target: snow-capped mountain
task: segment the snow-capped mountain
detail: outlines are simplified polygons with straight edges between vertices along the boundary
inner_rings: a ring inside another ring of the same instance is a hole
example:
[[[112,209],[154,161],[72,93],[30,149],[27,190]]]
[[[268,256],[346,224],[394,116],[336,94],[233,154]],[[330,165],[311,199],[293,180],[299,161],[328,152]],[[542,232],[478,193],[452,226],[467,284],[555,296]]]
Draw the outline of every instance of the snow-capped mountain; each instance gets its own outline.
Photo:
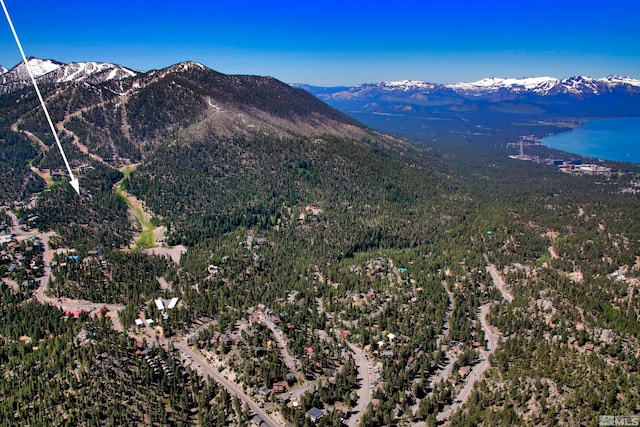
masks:
[[[131,70],[121,66],[109,63],[93,62],[74,62],[65,65],[57,69],[46,75],[47,79],[58,84],[75,81],[88,81],[92,83],[98,83],[115,79],[119,80],[130,77],[134,77],[138,74]]]
[[[551,77],[524,78],[520,79],[499,78],[491,77],[474,82],[466,83],[468,82],[446,85],[451,89],[462,92],[471,91],[496,91],[502,89],[510,89],[515,91],[538,90],[546,90],[553,87],[558,84],[561,80]]]
[[[51,60],[43,60],[35,58],[28,58],[27,61],[29,68],[36,79],[46,74],[59,68],[65,64]],[[13,68],[5,73],[6,83],[11,84],[22,82],[27,83],[30,78],[25,63],[21,62]]]
[[[0,75],[1,75],[7,72],[8,71],[9,71],[8,69],[1,65],[0,66]]]
[[[603,93],[619,87],[640,88],[640,80],[625,77],[611,76],[603,78],[594,78],[582,76],[577,76],[563,79],[548,77],[523,78],[519,79],[499,78],[492,77],[469,83],[460,83],[446,86],[460,93],[480,95],[504,90],[508,90],[517,93],[533,93],[541,95],[553,95],[561,93],[578,95]]]
[[[307,90],[324,100],[363,100],[374,101],[404,98],[417,98],[435,95],[446,95],[467,98],[489,97],[493,100],[506,99],[512,99],[520,95],[527,94],[543,96],[564,94],[578,96],[603,94],[618,90],[636,93],[640,93],[640,81],[627,77],[611,76],[603,78],[593,78],[580,76],[561,79],[552,77],[514,78],[498,78],[492,77],[473,82],[444,85],[419,81],[407,80],[370,83],[350,87],[330,88],[323,88],[301,85],[296,86]]]
[[[502,78],[492,77],[473,82],[452,84],[440,84],[409,80],[368,83],[350,87],[332,87],[326,88],[303,85],[293,85],[307,91],[341,111],[353,114],[387,116],[441,117],[448,115],[458,116],[483,115],[487,118],[504,119],[518,115],[544,120],[562,117],[611,117],[640,115],[640,80],[628,77],[612,76],[597,78],[576,76],[563,79],[552,77]],[[358,115],[359,119],[364,120],[363,116]]]
[[[95,84],[111,80],[119,80],[136,76],[137,72],[115,64],[98,62],[75,62],[67,64],[47,59],[44,60],[32,57],[27,59],[28,66],[39,84],[51,84],[58,85],[66,83],[84,81]],[[25,64],[21,63],[2,74],[2,78],[0,86],[0,93],[7,93],[19,90],[32,84]]]

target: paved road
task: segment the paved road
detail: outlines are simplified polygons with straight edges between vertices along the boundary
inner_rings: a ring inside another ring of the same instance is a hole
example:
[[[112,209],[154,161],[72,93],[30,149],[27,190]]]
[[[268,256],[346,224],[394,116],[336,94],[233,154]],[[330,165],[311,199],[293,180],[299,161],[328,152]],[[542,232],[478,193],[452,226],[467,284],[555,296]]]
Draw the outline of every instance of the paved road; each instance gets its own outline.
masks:
[[[347,426],[352,427],[357,426],[364,411],[370,402],[372,397],[373,391],[372,367],[368,358],[361,349],[350,343],[349,344],[349,348],[353,351],[356,368],[358,372],[358,377],[362,379],[362,383],[360,389],[357,390],[358,400],[356,407],[352,410],[352,414],[347,421]]]
[[[275,325],[268,316],[264,315],[261,318],[262,322],[271,330],[275,337],[277,343],[281,351],[281,354],[287,368],[293,373],[297,372],[296,360],[288,351],[282,330]]]
[[[453,367],[457,360],[457,355],[450,349],[446,354],[448,362],[441,368],[437,370],[435,374],[431,378],[431,383],[434,385],[445,381],[452,375]],[[444,326],[442,332],[437,338],[436,343],[436,347],[439,348],[443,339],[449,336],[450,330],[450,318],[455,307],[454,293],[447,289],[445,283],[445,288],[448,296],[449,304],[444,319]],[[413,414],[416,414],[419,409],[419,402],[417,402],[412,407]]]
[[[453,370],[453,366],[457,360],[456,354],[452,351],[448,351],[447,355],[449,362],[435,374],[432,380],[433,384],[445,381],[451,376]],[[447,293],[449,301],[449,305],[445,317],[445,325],[441,335],[437,339],[437,347],[439,347],[442,339],[449,336],[450,330],[450,318],[455,308],[455,301],[453,292],[452,292],[447,289]]]
[[[235,395],[240,399],[245,402],[254,413],[259,416],[271,427],[277,427],[281,425],[272,419],[268,413],[261,407],[249,396],[242,391],[240,387],[227,379],[214,368],[210,366],[203,356],[189,347],[186,343],[175,343],[175,348],[179,349],[182,353],[192,358],[200,367],[203,371],[217,382],[223,386],[231,393]]]
[[[490,274],[496,287],[501,293],[504,299],[510,304],[513,300],[513,296],[507,291],[506,286],[495,265],[491,264],[487,265],[487,270]]]
[[[436,341],[436,347],[439,347],[441,342],[443,338],[449,337],[450,325],[450,318],[455,308],[455,301],[453,292],[446,288],[445,284],[445,290],[446,290],[449,303],[444,318],[444,324],[442,332],[438,337]]]

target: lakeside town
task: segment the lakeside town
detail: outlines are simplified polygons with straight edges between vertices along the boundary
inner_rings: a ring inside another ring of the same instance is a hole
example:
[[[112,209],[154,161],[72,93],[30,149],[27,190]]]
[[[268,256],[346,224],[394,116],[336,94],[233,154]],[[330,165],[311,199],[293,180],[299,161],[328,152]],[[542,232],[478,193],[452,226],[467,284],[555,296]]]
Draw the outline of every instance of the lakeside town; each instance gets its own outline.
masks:
[[[602,165],[598,163],[589,163],[585,162],[581,159],[574,158],[569,160],[550,157],[544,157],[536,155],[524,154],[524,146],[541,146],[540,140],[535,135],[528,135],[522,136],[518,142],[507,144],[507,147],[514,146],[519,147],[519,154],[515,155],[509,155],[509,158],[525,161],[531,161],[540,164],[555,166],[561,171],[568,174],[577,175],[608,175],[612,172],[611,168]]]

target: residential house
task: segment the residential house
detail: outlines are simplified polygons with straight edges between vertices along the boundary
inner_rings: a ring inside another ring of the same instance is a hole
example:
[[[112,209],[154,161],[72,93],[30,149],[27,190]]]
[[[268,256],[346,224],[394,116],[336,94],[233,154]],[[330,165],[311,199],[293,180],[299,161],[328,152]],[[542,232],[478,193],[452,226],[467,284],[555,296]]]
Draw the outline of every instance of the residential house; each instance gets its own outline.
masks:
[[[288,384],[290,385],[296,382],[296,378],[294,374],[290,372],[285,375],[285,378]]]
[[[471,370],[471,367],[469,366],[465,366],[458,369],[458,373],[461,379],[462,379],[466,378],[469,374]]]
[[[320,409],[315,407],[313,407],[307,411],[306,414],[310,418],[312,422],[316,423],[317,422],[324,416],[324,412]]]
[[[265,398],[266,399],[269,395],[271,393],[271,389],[265,386],[264,386],[259,389],[259,394]]]

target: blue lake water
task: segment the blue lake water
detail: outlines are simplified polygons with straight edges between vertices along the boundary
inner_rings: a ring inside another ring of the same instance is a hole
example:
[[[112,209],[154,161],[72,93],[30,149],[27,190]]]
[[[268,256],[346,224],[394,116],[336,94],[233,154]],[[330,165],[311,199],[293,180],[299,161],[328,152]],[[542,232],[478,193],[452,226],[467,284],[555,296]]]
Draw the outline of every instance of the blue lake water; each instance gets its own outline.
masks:
[[[608,160],[640,163],[640,117],[623,118],[587,121],[581,126],[569,132],[565,132],[549,136],[542,139],[542,144],[548,147],[584,156]]]

